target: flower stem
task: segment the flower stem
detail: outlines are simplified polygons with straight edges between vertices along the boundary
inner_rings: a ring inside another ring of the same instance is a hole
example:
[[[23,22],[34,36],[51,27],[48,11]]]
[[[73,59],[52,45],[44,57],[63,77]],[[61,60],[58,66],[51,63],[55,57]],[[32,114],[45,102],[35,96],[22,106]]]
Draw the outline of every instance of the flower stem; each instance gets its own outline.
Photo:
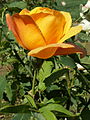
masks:
[[[35,94],[35,85],[36,75],[36,71],[35,69],[34,74],[32,84],[32,93],[34,97]]]
[[[70,83],[71,85],[70,81],[69,70],[66,74],[67,82],[67,89],[69,96],[71,96],[70,93],[70,88],[71,86]]]

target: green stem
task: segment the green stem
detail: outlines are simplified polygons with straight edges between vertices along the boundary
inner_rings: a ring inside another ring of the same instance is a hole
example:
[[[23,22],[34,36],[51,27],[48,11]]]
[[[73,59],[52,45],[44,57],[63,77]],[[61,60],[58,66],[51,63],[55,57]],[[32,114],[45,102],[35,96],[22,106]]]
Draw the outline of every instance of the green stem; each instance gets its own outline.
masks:
[[[36,71],[35,69],[34,74],[32,84],[32,94],[35,95],[35,85],[36,75]]]
[[[67,82],[67,88],[69,96],[70,96],[70,88],[71,87],[70,83],[71,85],[70,81],[69,70],[66,74]]]
[[[68,95],[67,104],[66,108],[69,110],[71,103],[71,90],[70,92],[71,85],[70,81],[69,70],[66,74],[67,83],[67,87]]]

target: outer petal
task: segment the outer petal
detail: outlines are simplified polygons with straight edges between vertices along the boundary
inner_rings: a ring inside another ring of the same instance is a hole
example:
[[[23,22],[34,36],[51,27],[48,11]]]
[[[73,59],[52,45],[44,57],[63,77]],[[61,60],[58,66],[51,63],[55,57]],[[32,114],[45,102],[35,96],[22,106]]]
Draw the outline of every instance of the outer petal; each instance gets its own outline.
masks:
[[[30,16],[24,15],[15,14],[13,17],[14,22],[15,22],[18,33],[20,37],[25,45],[26,47],[27,45],[27,48],[31,50],[32,49],[34,49],[41,46],[45,46],[46,44],[43,36],[40,30],[33,20]]]
[[[77,26],[75,27],[71,27],[69,31],[58,41],[58,43],[62,43],[63,42],[67,39],[77,34],[82,30],[82,26]]]
[[[45,38],[47,44],[50,44],[55,43],[63,36],[63,32],[65,24],[65,18],[62,13],[59,12],[59,11],[48,9],[50,8],[46,8],[38,7],[39,8],[34,8],[36,9],[32,10],[30,14],[31,14],[30,16],[32,17],[35,22],[39,27],[42,33]]]
[[[6,14],[6,20],[9,30],[11,30],[19,43],[22,47],[26,48],[20,38],[17,32],[14,21],[13,21],[11,16],[8,14]]]
[[[41,46],[45,46],[46,44],[43,36],[41,32],[33,20],[30,16],[24,15],[15,14],[12,16],[12,20],[15,25],[14,24],[15,30],[17,33],[21,41],[26,48],[30,50],[33,49],[34,49]],[[17,37],[15,36],[17,40],[18,41]]]
[[[64,15],[66,23],[65,25],[63,34],[66,34],[69,30],[72,24],[72,21],[70,13],[61,11],[62,14]]]
[[[28,54],[30,56],[36,57],[44,59],[46,59],[56,55],[64,55],[76,53],[80,53],[82,58],[83,57],[86,55],[86,51],[82,48],[79,47],[79,46],[72,44],[58,43],[60,44],[56,43],[58,44],[53,44],[45,46],[46,47],[41,47],[30,51]]]
[[[49,58],[53,56],[57,49],[57,45],[55,44],[56,45],[52,44],[51,44],[49,45],[48,45],[44,47],[40,47],[30,51],[28,54],[30,56],[36,57],[39,58],[45,59]]]
[[[64,44],[66,43],[61,43],[61,47],[59,47],[56,51],[54,55],[56,56],[57,55],[65,55],[77,53],[80,53],[80,57],[83,58],[87,53],[87,51],[85,49],[78,46],[74,44],[70,43]]]

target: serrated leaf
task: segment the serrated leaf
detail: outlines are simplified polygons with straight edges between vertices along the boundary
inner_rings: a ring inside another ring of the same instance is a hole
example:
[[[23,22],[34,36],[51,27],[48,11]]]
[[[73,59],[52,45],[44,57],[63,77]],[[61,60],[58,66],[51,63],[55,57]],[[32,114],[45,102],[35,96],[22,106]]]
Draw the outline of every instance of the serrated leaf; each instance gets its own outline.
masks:
[[[14,8],[12,7],[16,8],[15,7],[22,9],[26,8],[27,7],[27,3],[23,1],[14,1],[8,4],[5,4],[10,8]]]
[[[71,57],[67,56],[61,56],[60,58],[61,60],[57,62],[64,64],[63,65],[67,66],[71,68],[75,68],[76,66],[75,62],[74,61]]]
[[[46,77],[50,75],[53,67],[53,63],[50,61],[44,61],[43,65],[42,65],[41,69],[40,69],[38,74],[37,77],[40,81],[43,81]]]
[[[60,88],[56,85],[51,85],[51,86],[47,88],[48,93],[49,92],[55,90],[60,90]]]
[[[46,89],[45,84],[45,83],[41,81],[42,82],[39,82],[38,88],[40,91],[44,91]]]
[[[46,120],[43,116],[42,114],[34,112],[30,112],[32,113],[22,113],[16,114],[12,120]]]
[[[45,117],[46,120],[57,120],[56,116],[50,111],[45,111],[41,114]]]
[[[90,64],[90,56],[87,56],[81,59],[82,64],[83,63],[86,64]]]
[[[74,114],[63,107],[62,105],[58,104],[48,104],[48,105],[43,107],[38,110],[42,113],[45,111],[55,111],[63,113],[69,116],[76,116]]]
[[[16,114],[12,120],[46,120],[43,116],[43,115],[39,113],[34,113],[36,112],[32,113],[34,112],[30,113],[22,113]]]
[[[31,98],[33,97],[29,95],[25,95],[25,96],[30,104],[35,108],[37,108],[37,107],[33,98]]]
[[[30,119],[32,116],[32,114],[26,113],[18,113],[20,114],[16,114],[12,120],[30,120]]]
[[[67,70],[69,69],[59,69],[50,74],[50,76],[49,76],[46,78],[45,78],[44,82],[46,86],[50,86],[52,82],[53,83],[55,80],[60,79],[58,78],[62,76],[69,71]]]
[[[0,112],[5,113],[29,113],[33,111],[35,109],[30,108],[30,106],[28,105],[18,105],[16,106],[10,105],[8,106],[7,106],[0,108]]]
[[[0,99],[2,99],[3,95],[3,93],[5,89],[7,82],[5,76],[0,76]]]
[[[36,120],[46,120],[41,113],[38,113],[34,112],[33,114],[33,118]]]

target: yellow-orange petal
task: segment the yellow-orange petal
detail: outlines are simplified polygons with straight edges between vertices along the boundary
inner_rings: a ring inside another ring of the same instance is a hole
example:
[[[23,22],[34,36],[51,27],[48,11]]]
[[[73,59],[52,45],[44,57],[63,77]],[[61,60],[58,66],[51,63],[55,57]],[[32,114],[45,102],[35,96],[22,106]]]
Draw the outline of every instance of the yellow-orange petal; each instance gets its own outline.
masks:
[[[30,11],[25,8],[26,9],[21,10],[21,13],[20,11],[19,15],[30,15]]]
[[[35,8],[30,11],[30,15],[40,13],[46,13],[54,15],[53,14],[53,9],[52,9],[45,7],[37,7]]]
[[[58,42],[59,39],[63,36],[63,32],[65,24],[65,19],[63,15],[63,14],[58,11],[49,9],[50,8],[35,8],[37,9],[33,10],[33,13],[31,10],[32,15],[31,13],[31,16],[40,29],[42,33],[45,38],[47,44],[52,44]]]
[[[15,24],[12,18],[9,14],[6,14],[6,20],[9,30],[11,30],[13,33],[15,37],[19,43],[23,48],[26,48],[20,38],[18,34],[16,29]]]
[[[31,15],[29,16],[34,15],[40,13],[44,13],[49,15],[53,15],[53,9],[48,8],[44,7],[37,7],[35,8],[30,11],[26,9],[26,8],[20,11],[19,15]]]
[[[16,30],[18,34],[24,45],[25,47],[26,45],[27,49],[32,50],[30,49],[34,49],[41,46],[45,46],[46,44],[43,36],[40,30],[36,24],[35,23],[33,19],[31,19],[33,18],[27,15],[24,15],[14,14],[12,17],[13,20],[16,26],[15,25],[16,29]]]
[[[64,27],[64,31],[63,34],[66,34],[69,30],[72,24],[72,19],[70,14],[71,13],[62,11],[59,13],[62,13],[64,15],[66,23]]]
[[[53,46],[53,44],[49,45],[48,45],[44,47],[40,47],[32,50],[27,54],[30,56],[31,56],[39,58],[45,59],[49,58],[53,56],[57,49],[57,47],[53,47],[56,45]]]
[[[64,55],[76,53],[80,53],[82,58],[83,57],[86,55],[86,51],[82,48],[79,47],[79,46],[72,44],[58,43],[56,44],[51,44],[44,47],[40,47],[30,51],[28,54],[30,56],[36,57],[39,58],[46,59],[56,55]]]
[[[74,27],[71,27],[67,33],[57,42],[60,43],[61,43],[73,36],[77,34],[82,30],[82,26],[78,26]]]

